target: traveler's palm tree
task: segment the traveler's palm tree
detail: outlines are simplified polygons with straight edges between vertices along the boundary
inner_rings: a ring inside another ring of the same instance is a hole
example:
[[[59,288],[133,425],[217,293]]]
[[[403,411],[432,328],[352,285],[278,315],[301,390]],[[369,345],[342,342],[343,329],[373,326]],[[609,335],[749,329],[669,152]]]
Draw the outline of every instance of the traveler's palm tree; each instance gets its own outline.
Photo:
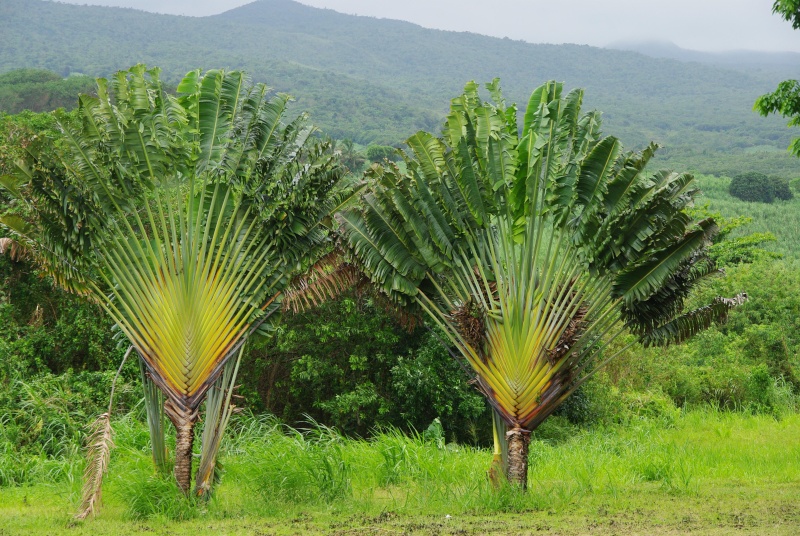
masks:
[[[515,107],[505,105],[496,80],[488,86],[494,102],[481,102],[475,83],[468,84],[463,95],[453,100],[440,138],[421,131],[407,140],[409,154],[403,154],[406,170],[373,166],[362,209],[349,209],[339,215],[341,230],[355,260],[370,280],[399,305],[426,313],[443,331],[476,373],[477,385],[508,426],[508,479],[524,487],[527,479],[527,448],[530,432],[546,419],[576,388],[611,358],[610,343],[627,329],[646,345],[663,345],[684,340],[718,320],[745,297],[717,300],[685,313],[683,304],[695,283],[718,271],[704,252],[716,228],[712,220],[695,221],[686,213],[695,193],[692,175],[663,172],[647,173],[644,169],[656,148],[653,144],[640,153],[624,153],[617,138],[600,136],[600,117],[595,111],[581,116],[582,91],[563,92],[561,84],[549,82],[532,93],[520,131]]]
[[[36,252],[37,259],[64,287],[83,293],[102,305],[144,361],[148,378],[165,394],[165,412],[177,430],[175,477],[185,493],[191,486],[192,444],[200,404],[228,362],[252,333],[266,327],[292,277],[306,269],[330,249],[324,226],[345,194],[337,185],[344,172],[323,144],[313,140],[305,115],[286,122],[287,95],[270,95],[266,86],[249,84],[243,72],[191,71],[178,86],[178,96],[169,95],[159,82],[158,71],[138,66],[114,76],[110,82],[98,80],[98,97],[80,96],[79,124],[60,123],[64,135],[55,145],[43,139],[29,147],[30,158],[20,164],[17,175],[1,180],[9,193],[26,203],[28,218],[8,216],[2,220],[20,242]]]

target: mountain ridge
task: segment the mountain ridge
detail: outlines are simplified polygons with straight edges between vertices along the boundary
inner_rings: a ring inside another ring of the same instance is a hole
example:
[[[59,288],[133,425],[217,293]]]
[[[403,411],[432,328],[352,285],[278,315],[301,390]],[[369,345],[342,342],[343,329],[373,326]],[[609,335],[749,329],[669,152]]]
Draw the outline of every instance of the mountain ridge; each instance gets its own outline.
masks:
[[[485,83],[499,75],[509,101],[524,107],[532,89],[549,78],[564,81],[568,87],[586,87],[586,106],[605,111],[605,131],[620,136],[629,147],[640,147],[652,139],[667,146],[660,156],[671,164],[722,173],[759,161],[771,162],[768,167],[800,174],[796,161],[780,156],[792,136],[779,118],[760,118],[750,110],[755,97],[771,89],[789,71],[749,72],[582,45],[541,45],[468,33],[427,29],[409,22],[348,15],[287,0],[262,0],[208,17],[161,15],[127,9],[60,4],[41,0],[3,0],[0,9],[0,72],[23,67],[45,68],[66,75],[74,71],[101,77],[139,62],[162,67],[165,78],[173,82],[192,68],[245,68],[253,78],[296,96],[298,108],[311,110],[313,119],[328,133],[338,138],[350,137],[361,143],[396,144],[418,129],[437,132],[449,101],[470,79]],[[704,160],[703,151],[713,156]]]
[[[613,42],[605,46],[606,49],[637,52],[653,58],[667,58],[685,62],[696,62],[736,69],[745,72],[752,72],[756,70],[800,69],[800,53],[787,51],[773,52],[749,50],[745,49],[712,52],[683,48],[671,41],[649,40],[631,40]]]

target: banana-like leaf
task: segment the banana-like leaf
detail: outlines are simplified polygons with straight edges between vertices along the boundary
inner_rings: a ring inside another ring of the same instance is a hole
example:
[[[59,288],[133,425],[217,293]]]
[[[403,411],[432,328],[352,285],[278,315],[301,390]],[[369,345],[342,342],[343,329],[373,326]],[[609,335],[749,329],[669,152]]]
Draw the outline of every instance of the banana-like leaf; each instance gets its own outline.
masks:
[[[679,343],[710,327],[715,322],[721,322],[725,320],[730,310],[743,303],[747,300],[747,295],[743,293],[731,298],[716,298],[709,304],[679,316],[665,324],[647,332],[642,341],[645,346],[665,346],[669,344]]]
[[[699,279],[718,272],[705,252],[716,227],[710,220],[695,223],[685,211],[695,194],[691,175],[662,172],[649,175],[643,170],[658,147],[653,143],[640,153],[625,153],[616,138],[600,136],[598,112],[581,113],[582,90],[563,93],[563,85],[550,81],[532,93],[519,133],[515,108],[506,106],[497,80],[487,85],[493,102],[481,101],[476,83],[468,83],[462,95],[452,100],[441,138],[421,132],[407,140],[411,151],[403,155],[406,170],[374,168],[361,208],[340,213],[339,222],[352,258],[365,275],[395,303],[426,314],[444,333],[475,373],[478,387],[508,427],[534,429],[582,382],[598,369],[594,359],[623,329],[630,329],[645,344],[678,342],[724,317],[727,310],[742,301],[719,298],[704,308],[683,314],[684,302]]]
[[[658,289],[662,287],[669,278],[680,265],[710,241],[708,236],[717,229],[712,221],[706,220],[700,223],[700,229],[690,232],[669,247],[661,251],[653,252],[652,256],[641,264],[620,274],[615,282],[615,293],[629,302],[646,300]]]

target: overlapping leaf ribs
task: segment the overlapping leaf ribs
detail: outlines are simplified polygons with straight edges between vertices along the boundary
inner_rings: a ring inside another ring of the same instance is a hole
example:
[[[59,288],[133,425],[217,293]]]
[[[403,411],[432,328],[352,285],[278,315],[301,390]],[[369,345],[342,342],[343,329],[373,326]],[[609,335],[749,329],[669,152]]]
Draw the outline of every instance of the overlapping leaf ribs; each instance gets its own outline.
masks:
[[[713,220],[693,221],[686,211],[694,197],[693,176],[662,171],[650,174],[644,170],[657,148],[653,143],[641,152],[624,152],[618,139],[601,136],[599,112],[581,113],[582,90],[565,93],[561,84],[549,82],[533,92],[519,130],[516,106],[506,106],[497,80],[487,85],[494,102],[483,102],[473,82],[453,101],[440,138],[422,131],[407,140],[409,151],[403,154],[405,172],[394,166],[374,166],[370,172],[372,185],[363,196],[363,208],[345,211],[338,217],[349,248],[365,274],[397,304],[423,312],[439,326],[475,372],[478,385],[509,429],[508,476],[524,487],[527,478],[527,436],[576,388],[610,358],[609,346],[626,328],[647,345],[676,343],[707,327],[745,298],[719,299],[694,311],[684,312],[684,304],[693,285],[717,271],[705,250],[716,229]]]
[[[163,90],[158,71],[138,66],[115,75],[109,82],[99,79],[97,97],[81,96],[78,125],[62,119],[63,136],[55,147],[49,139],[30,147],[30,158],[19,166],[18,175],[3,182],[27,206],[32,217],[5,220],[19,239],[37,251],[38,259],[64,286],[87,294],[103,305],[144,361],[148,376],[166,395],[166,412],[178,431],[175,471],[180,487],[189,491],[193,430],[200,404],[226,364],[250,334],[269,325],[269,318],[280,306],[282,295],[291,279],[331,249],[324,225],[346,193],[337,186],[344,172],[324,143],[315,140],[305,115],[286,121],[287,95],[272,95],[264,85],[252,85],[242,72],[193,71],[183,79],[175,97]]]

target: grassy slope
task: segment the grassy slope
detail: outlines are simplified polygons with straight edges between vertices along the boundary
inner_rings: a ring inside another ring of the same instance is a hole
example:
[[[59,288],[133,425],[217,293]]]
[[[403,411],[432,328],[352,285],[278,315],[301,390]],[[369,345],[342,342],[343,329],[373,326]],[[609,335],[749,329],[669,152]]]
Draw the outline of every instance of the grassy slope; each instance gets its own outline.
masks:
[[[118,441],[105,491],[105,504],[97,519],[75,524],[70,519],[78,493],[78,483],[43,484],[4,490],[0,497],[0,534],[112,534],[146,532],[184,534],[211,531],[227,534],[351,534],[376,533],[445,534],[506,534],[537,533],[580,534],[727,534],[733,531],[752,534],[796,534],[800,529],[800,514],[795,503],[800,491],[800,415],[779,418],[703,411],[686,413],[670,423],[643,421],[624,427],[581,432],[550,426],[569,438],[560,441],[540,439],[532,443],[531,491],[523,497],[508,490],[492,491],[484,476],[491,457],[488,451],[465,448],[439,450],[435,445],[388,434],[369,442],[343,441],[323,433],[317,441],[302,442],[276,433],[273,428],[252,428],[240,434],[223,459],[227,473],[215,499],[208,507],[154,507],[141,504],[172,496],[146,477],[150,470],[140,425],[118,423]],[[348,468],[353,490],[325,500],[330,487],[324,483],[304,484],[301,477],[322,469],[320,451]],[[161,511],[148,519],[134,519],[124,506],[133,504],[141,515]],[[387,465],[389,458],[401,462]]]

